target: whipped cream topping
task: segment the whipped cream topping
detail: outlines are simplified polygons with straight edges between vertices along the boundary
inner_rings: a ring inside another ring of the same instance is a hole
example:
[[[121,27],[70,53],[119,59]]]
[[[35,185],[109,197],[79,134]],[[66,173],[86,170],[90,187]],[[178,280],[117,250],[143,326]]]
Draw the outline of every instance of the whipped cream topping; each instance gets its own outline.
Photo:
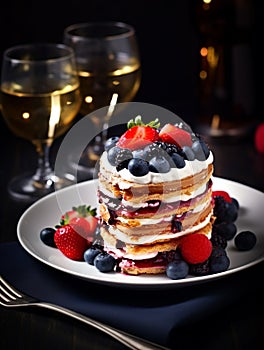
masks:
[[[171,168],[170,172],[164,173],[155,173],[150,171],[149,173],[143,176],[135,176],[130,173],[128,169],[125,168],[118,172],[115,167],[110,164],[107,158],[107,153],[108,152],[104,151],[101,157],[100,164],[100,172],[108,177],[107,173],[111,173],[111,177],[110,181],[117,176],[119,177],[118,184],[120,189],[127,189],[131,187],[135,183],[142,184],[157,183],[161,183],[176,180],[180,180],[185,178],[189,176],[192,176],[200,172],[205,169],[207,169],[208,165],[213,163],[214,159],[213,154],[210,150],[210,156],[205,160],[201,161],[196,159],[192,161],[186,160],[185,167],[180,169],[176,168]]]

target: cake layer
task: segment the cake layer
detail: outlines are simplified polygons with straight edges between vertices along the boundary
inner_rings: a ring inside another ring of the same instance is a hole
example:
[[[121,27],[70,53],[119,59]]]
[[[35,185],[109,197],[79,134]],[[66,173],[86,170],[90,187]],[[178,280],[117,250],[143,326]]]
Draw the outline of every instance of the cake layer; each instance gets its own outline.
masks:
[[[101,187],[112,193],[114,197],[120,200],[123,199],[126,201],[130,201],[134,203],[141,203],[152,200],[168,201],[170,197],[178,196],[187,195],[196,190],[202,185],[208,183],[212,175],[213,171],[213,165],[209,163],[208,168],[202,170],[198,173],[187,177],[180,180],[166,181],[160,183],[138,184],[129,184],[128,188],[124,188],[120,187],[121,178],[116,175],[112,176],[109,174],[99,172],[99,179]]]
[[[175,201],[169,202],[165,202],[158,200],[153,200],[142,203],[140,207],[138,206],[134,207],[130,204],[126,203],[126,206],[120,202],[119,203],[101,193],[98,194],[100,205],[100,213],[105,222],[112,221],[120,221],[124,223],[132,224],[132,226],[139,226],[151,219],[153,223],[158,223],[162,217],[162,219],[176,215],[180,215],[188,211],[201,211],[206,202],[211,201],[212,187],[211,186],[211,182],[205,186],[206,190],[195,197],[190,196],[188,200],[181,200],[179,196],[175,196]]]
[[[212,215],[212,211],[203,213],[205,214],[196,219],[198,221],[193,222],[186,228],[176,232],[172,232],[170,226],[165,227],[163,231],[158,230],[154,233],[154,227],[147,231],[138,236],[133,235],[129,236],[118,228],[112,225],[108,226],[104,224],[101,229],[101,235],[105,241],[113,247],[121,247],[125,246],[130,248],[131,250],[133,246],[141,247],[143,245],[152,245],[150,244],[169,242],[169,241],[187,234],[202,230],[206,227],[211,229],[211,225],[215,219]],[[105,234],[106,230],[109,235]]]
[[[173,214],[162,218],[156,219],[155,218],[136,220],[138,219],[120,220],[122,218],[117,217],[113,220],[106,209],[105,213],[101,208],[100,214],[105,223],[110,223],[112,227],[119,231],[119,239],[128,242],[142,242],[143,239],[147,240],[148,238],[153,240],[152,236],[160,236],[165,234],[176,233],[180,231],[185,231],[202,222],[206,219],[207,216],[211,214],[213,210],[211,201],[207,201],[195,210],[187,211],[181,214]],[[109,220],[105,219],[109,218]]]
[[[177,237],[164,242],[156,242],[152,244],[128,245],[119,248],[115,248],[114,244],[116,241],[109,232],[106,227],[102,227],[101,233],[105,243],[106,250],[119,258],[119,267],[123,273],[135,275],[142,274],[156,274],[165,272],[168,262],[168,255],[175,253],[175,252],[181,241],[181,237]],[[197,230],[194,232],[204,234],[210,239],[212,227],[212,222],[209,222],[203,229]]]

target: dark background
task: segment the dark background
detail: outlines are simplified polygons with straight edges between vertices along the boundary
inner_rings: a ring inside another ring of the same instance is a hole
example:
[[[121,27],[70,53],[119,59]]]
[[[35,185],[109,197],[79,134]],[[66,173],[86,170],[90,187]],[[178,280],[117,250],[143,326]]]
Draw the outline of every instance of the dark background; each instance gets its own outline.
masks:
[[[190,123],[199,123],[198,112],[198,102],[199,50],[201,37],[197,25],[196,9],[203,1],[199,0],[187,0],[181,1],[159,0],[110,1],[106,0],[70,0],[62,2],[57,0],[35,1],[15,1],[5,1],[5,10],[2,10],[0,25],[1,34],[0,47],[0,57],[2,57],[3,50],[11,46],[23,43],[47,41],[54,42],[62,42],[63,28],[74,23],[81,22],[107,20],[116,20],[129,23],[135,27],[138,39],[143,71],[142,84],[135,101],[151,103],[167,108]],[[261,73],[263,69],[259,51],[261,13],[258,1],[242,0],[238,2],[249,1],[254,11],[252,24],[245,36],[252,53],[253,80],[255,87],[262,86]],[[228,6],[232,4],[232,0],[213,0],[219,9],[216,16],[220,16],[220,21],[224,21],[229,17]],[[253,118],[263,118],[260,91],[256,87],[255,91],[256,97],[253,113]],[[233,31],[227,32],[227,37],[232,36]]]

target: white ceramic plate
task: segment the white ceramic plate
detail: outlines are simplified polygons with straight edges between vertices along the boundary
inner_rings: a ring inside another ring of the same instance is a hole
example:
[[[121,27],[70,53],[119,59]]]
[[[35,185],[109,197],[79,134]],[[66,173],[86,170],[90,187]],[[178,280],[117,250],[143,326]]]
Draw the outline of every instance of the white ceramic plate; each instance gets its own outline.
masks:
[[[213,180],[213,190],[224,190],[239,201],[240,207],[239,217],[236,222],[238,232],[242,230],[251,230],[257,235],[257,242],[255,246],[252,250],[245,252],[238,251],[235,247],[233,240],[229,242],[227,249],[228,255],[231,261],[230,267],[227,271],[200,277],[192,276],[179,280],[171,280],[164,275],[148,276],[144,275],[136,276],[130,276],[115,272],[107,273],[102,273],[93,266],[89,265],[85,262],[78,262],[68,259],[57,249],[46,246],[40,239],[40,232],[44,227],[53,226],[58,223],[61,214],[75,206],[82,204],[97,206],[97,200],[96,196],[97,186],[97,180],[92,180],[68,187],[51,194],[39,200],[26,210],[19,220],[17,229],[19,241],[23,248],[34,257],[44,263],[56,269],[93,282],[127,287],[140,288],[138,287],[149,288],[176,287],[201,283],[220,278],[250,267],[264,260],[264,242],[263,219],[264,197],[263,193],[247,186],[228,180],[215,177]]]

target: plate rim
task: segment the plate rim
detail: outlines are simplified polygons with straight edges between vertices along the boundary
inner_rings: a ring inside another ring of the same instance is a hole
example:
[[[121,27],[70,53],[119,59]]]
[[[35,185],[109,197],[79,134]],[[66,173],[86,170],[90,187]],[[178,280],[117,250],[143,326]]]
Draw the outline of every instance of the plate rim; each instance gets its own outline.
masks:
[[[128,279],[127,281],[113,280],[103,277],[115,274],[122,275],[118,272],[108,273],[99,273],[99,277],[86,275],[77,272],[68,268],[64,268],[48,261],[32,250],[26,241],[21,230],[23,223],[30,214],[33,209],[50,200],[56,199],[57,194],[63,195],[68,192],[70,193],[76,185],[79,189],[88,185],[96,185],[99,179],[91,179],[67,187],[54,192],[38,200],[28,207],[21,216],[17,225],[17,234],[18,240],[22,247],[26,251],[37,260],[57,270],[71,275],[77,278],[81,278],[94,283],[121,287],[132,288],[173,288],[192,285],[212,281],[223,278],[249,268],[264,261],[264,252],[263,250],[262,255],[252,261],[240,266],[235,267],[223,272],[202,276],[195,276],[187,277],[183,279],[173,280],[163,275],[161,281],[157,282],[156,280],[161,276],[158,275],[149,275],[151,276],[141,275],[136,276],[137,281],[133,280],[135,276],[125,275],[124,279]],[[222,181],[230,186],[237,186],[247,191],[252,191],[259,195],[263,195],[263,201],[264,199],[264,193],[250,186],[222,177],[212,176],[213,182]],[[65,259],[69,263],[70,259],[62,255],[61,258]],[[76,263],[87,264],[82,261]],[[95,269],[94,265],[89,268]],[[77,262],[72,261],[73,265]]]

